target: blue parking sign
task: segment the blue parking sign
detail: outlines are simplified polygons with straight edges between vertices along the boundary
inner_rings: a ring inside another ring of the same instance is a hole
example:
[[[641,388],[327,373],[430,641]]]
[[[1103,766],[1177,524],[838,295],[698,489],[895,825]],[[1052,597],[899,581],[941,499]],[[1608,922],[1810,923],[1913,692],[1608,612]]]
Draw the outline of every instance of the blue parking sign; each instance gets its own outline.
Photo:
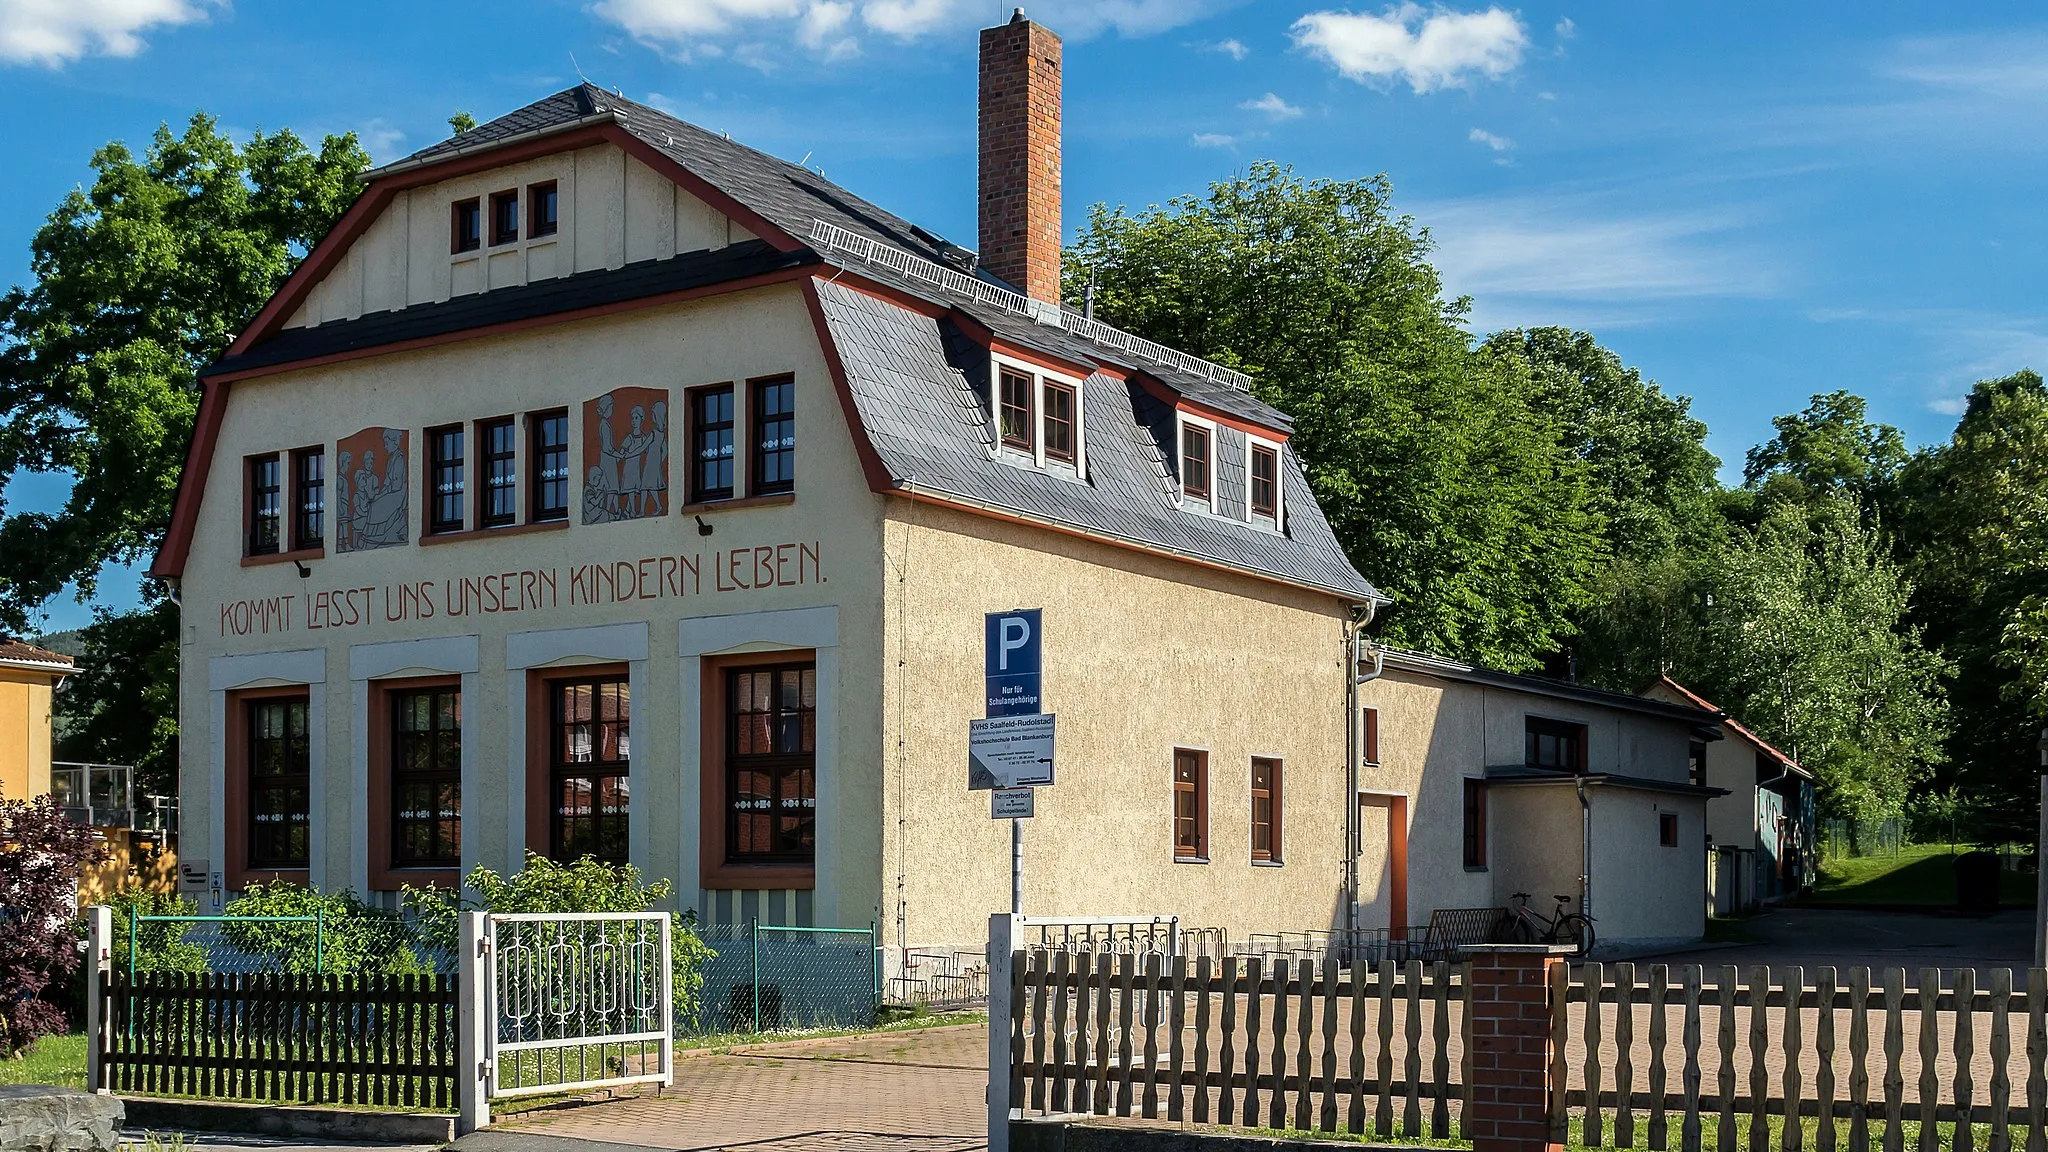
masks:
[[[987,614],[985,622],[985,659],[986,715],[991,717],[1041,712],[1042,650],[1041,609],[1022,609]]]

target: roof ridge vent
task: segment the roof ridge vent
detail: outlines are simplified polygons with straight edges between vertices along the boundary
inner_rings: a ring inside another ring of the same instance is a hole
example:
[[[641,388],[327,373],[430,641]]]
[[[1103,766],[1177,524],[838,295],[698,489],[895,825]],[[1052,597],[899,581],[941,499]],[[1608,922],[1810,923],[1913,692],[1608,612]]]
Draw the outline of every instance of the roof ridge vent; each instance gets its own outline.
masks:
[[[869,238],[815,217],[810,238],[816,246],[845,254],[1049,326],[1064,329],[1120,351],[1249,393],[1251,381],[1246,374],[1137,336],[1065,308],[1030,299],[1024,295],[955,270],[899,248]]]

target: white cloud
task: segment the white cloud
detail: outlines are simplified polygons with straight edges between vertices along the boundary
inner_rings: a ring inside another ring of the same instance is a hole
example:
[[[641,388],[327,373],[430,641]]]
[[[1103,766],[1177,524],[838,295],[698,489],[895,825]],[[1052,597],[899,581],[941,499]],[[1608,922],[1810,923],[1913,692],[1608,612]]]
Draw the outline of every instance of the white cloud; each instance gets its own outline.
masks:
[[[1276,120],[1286,120],[1300,117],[1304,113],[1300,107],[1289,104],[1275,93],[1269,92],[1258,99],[1247,101],[1238,106],[1242,109],[1261,112]]]
[[[1239,137],[1224,134],[1203,132],[1192,134],[1190,141],[1191,145],[1200,148],[1225,148],[1232,147],[1238,142]]]
[[[1554,32],[1558,39],[1565,40],[1573,38],[1576,34],[1576,24],[1569,17],[1559,18],[1554,27]]]
[[[830,59],[848,58],[861,50],[855,27],[904,42],[960,33],[959,50],[972,53],[974,42],[967,34],[991,16],[986,5],[965,0],[600,0],[590,9],[594,15],[623,29],[636,40],[660,52],[685,59],[728,52],[772,61],[776,42],[785,38],[811,53]],[[1138,37],[1192,22],[1235,0],[1043,0],[1031,8],[1029,16],[1072,41],[1111,31]]]
[[[223,0],[0,0],[0,63],[36,63],[55,69],[89,54],[131,58],[145,48],[144,32],[203,20]]]
[[[1235,37],[1202,46],[1207,50],[1229,55],[1234,60],[1242,61],[1250,53],[1250,49]]]
[[[1954,417],[1960,417],[1966,411],[1968,404],[1968,398],[1964,396],[1951,396],[1933,399],[1927,402],[1926,407],[1935,412]]]
[[[1440,7],[1428,9],[1410,1],[1388,9],[1382,16],[1331,11],[1313,12],[1297,20],[1291,30],[1296,45],[1331,64],[1343,75],[1358,82],[1379,85],[1405,80],[1416,93],[1466,85],[1476,78],[1500,79],[1518,68],[1529,38],[1518,16],[1497,6],[1474,12],[1459,12]]]
[[[402,153],[401,146],[406,137],[405,133],[383,118],[373,118],[356,128],[358,139],[375,164],[387,163],[398,158]]]
[[[1475,126],[1469,132],[1468,139],[1473,142],[1485,145],[1496,153],[1502,153],[1513,149],[1515,145],[1513,140],[1484,130]]]

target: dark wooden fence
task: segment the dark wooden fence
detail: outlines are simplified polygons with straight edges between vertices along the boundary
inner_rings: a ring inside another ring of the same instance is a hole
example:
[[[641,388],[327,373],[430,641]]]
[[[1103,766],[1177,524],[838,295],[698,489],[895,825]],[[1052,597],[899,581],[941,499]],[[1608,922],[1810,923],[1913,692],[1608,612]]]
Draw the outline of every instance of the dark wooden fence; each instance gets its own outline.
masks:
[[[133,978],[114,973],[104,984],[102,1060],[104,1086],[114,1091],[282,1103],[347,1104],[452,1109],[457,1058],[456,977],[449,975],[296,975],[272,973],[143,973]]]

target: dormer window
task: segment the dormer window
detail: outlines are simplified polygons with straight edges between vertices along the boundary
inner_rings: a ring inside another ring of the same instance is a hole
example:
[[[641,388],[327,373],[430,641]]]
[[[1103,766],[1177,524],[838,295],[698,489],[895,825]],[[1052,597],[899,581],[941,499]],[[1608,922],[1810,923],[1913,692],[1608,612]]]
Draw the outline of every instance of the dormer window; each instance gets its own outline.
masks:
[[[1002,442],[1004,446],[1030,452],[1034,444],[1034,379],[1028,374],[1005,368],[1000,371],[1000,417]]]
[[[481,246],[482,216],[480,202],[474,198],[455,202],[451,208],[451,252],[457,254],[478,250]]]
[[[1278,509],[1278,451],[1271,446],[1253,443],[1250,452],[1250,506],[1254,515],[1277,519]]]
[[[493,194],[491,198],[491,244],[495,246],[514,243],[519,239],[520,217],[519,194],[515,189]]]
[[[1048,380],[1044,386],[1044,444],[1046,458],[1070,464],[1076,463],[1075,391],[1072,387]]]
[[[1184,495],[1207,502],[1211,499],[1212,437],[1210,429],[1206,425],[1184,422],[1181,428],[1181,469]]]

